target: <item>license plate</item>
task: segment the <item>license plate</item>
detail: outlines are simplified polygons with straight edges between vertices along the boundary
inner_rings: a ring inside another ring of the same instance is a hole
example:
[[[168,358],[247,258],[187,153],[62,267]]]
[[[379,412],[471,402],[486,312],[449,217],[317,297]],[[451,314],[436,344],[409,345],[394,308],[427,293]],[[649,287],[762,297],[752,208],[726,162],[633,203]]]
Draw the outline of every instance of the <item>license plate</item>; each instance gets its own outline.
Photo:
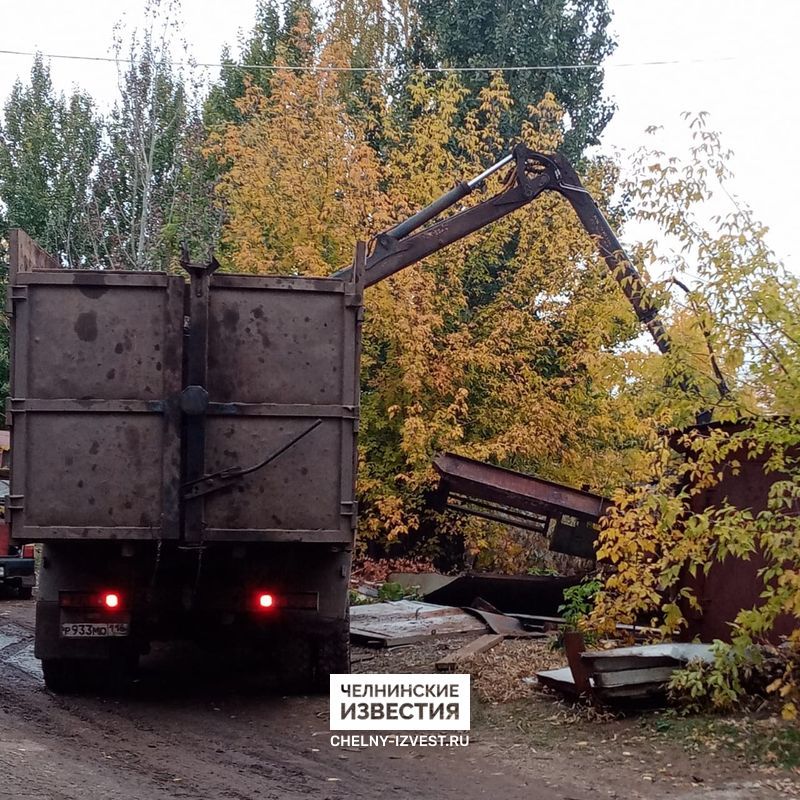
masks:
[[[125,622],[91,623],[61,623],[61,636],[68,638],[97,638],[127,636],[129,633],[129,623]]]

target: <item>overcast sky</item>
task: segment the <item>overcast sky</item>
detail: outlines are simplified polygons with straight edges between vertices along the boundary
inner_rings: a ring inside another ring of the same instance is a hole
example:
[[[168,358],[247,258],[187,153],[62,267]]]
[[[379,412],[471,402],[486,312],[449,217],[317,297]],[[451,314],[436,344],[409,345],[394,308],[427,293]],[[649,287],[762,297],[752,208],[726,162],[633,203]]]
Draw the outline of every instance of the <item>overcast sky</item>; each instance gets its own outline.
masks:
[[[607,67],[606,91],[619,108],[605,132],[602,150],[633,149],[645,140],[644,129],[651,124],[665,127],[658,143],[664,150],[686,153],[685,123],[680,120],[681,111],[709,111],[711,125],[722,132],[724,143],[735,151],[735,193],[754,208],[758,217],[770,227],[770,244],[796,272],[800,272],[800,249],[797,245],[800,175],[798,81],[800,71],[795,63],[800,25],[800,0],[609,0],[614,13],[613,31],[619,44]],[[0,49],[94,56],[108,55],[114,23],[125,16],[134,25],[139,18],[143,0],[37,0],[25,3],[5,1],[0,32]],[[197,62],[217,62],[222,44],[236,42],[238,29],[249,28],[257,0],[183,0],[185,33]],[[74,83],[89,91],[103,106],[112,103],[117,89],[115,65],[98,62],[53,60],[51,73],[58,88],[68,90]],[[0,54],[0,97],[5,97],[16,77],[27,78],[31,58]],[[646,66],[650,61],[676,61],[681,63]]]

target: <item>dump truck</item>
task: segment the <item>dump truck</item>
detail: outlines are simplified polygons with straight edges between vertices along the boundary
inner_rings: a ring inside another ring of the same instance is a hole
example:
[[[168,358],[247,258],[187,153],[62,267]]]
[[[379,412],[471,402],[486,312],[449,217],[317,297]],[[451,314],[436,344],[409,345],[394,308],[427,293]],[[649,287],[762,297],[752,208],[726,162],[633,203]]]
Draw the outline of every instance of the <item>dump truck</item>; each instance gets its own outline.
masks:
[[[11,391],[7,414],[12,433],[12,467],[7,509],[15,542],[43,544],[36,617],[35,651],[51,691],[68,692],[126,679],[152,641],[186,638],[221,649],[245,642],[269,656],[284,689],[326,690],[330,673],[349,672],[348,587],[356,521],[356,442],[359,420],[359,353],[365,289],[553,190],[566,197],[597,244],[637,315],[663,353],[671,346],[655,305],[598,208],[565,158],[518,146],[474,179],[460,184],[405,221],[355,246],[353,263],[329,277],[239,275],[219,270],[217,260],[195,264],[184,251],[181,274],[64,268],[20,230],[10,236]],[[439,218],[504,168],[509,174],[497,194]]]

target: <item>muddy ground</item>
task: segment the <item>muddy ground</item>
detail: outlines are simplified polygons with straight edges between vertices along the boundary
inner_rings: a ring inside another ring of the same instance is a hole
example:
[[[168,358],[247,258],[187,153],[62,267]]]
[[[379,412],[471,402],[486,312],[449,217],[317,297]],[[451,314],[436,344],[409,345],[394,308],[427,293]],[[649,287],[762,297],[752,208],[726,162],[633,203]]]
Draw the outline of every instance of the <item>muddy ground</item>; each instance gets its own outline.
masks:
[[[261,678],[245,667],[186,648],[160,649],[143,661],[141,677],[128,696],[114,698],[53,696],[44,688],[38,663],[32,656],[33,602],[2,600],[0,604],[0,797],[58,800],[217,798],[435,798],[439,800],[489,797],[507,800],[594,800],[598,798],[673,798],[685,800],[752,800],[800,795],[793,770],[767,762],[750,763],[741,742],[707,740],[662,717],[640,716],[610,721],[590,720],[543,695],[500,706],[474,703],[471,741],[467,748],[335,748],[329,743],[326,697],[284,697],[267,691]],[[358,671],[422,671],[428,669],[445,642],[392,654],[361,650],[356,653]]]

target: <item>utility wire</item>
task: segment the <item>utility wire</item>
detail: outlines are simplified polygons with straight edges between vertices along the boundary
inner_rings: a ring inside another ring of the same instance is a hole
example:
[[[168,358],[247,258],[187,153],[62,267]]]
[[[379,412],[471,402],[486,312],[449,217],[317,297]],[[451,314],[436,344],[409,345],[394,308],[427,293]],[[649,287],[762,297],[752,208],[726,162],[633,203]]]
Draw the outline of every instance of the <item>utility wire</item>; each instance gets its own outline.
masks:
[[[519,72],[556,71],[562,70],[570,71],[709,63],[736,61],[739,57],[731,57],[665,60],[604,64],[598,63],[510,66],[431,67],[411,67],[410,71],[430,73]],[[363,73],[376,72],[387,73],[400,71],[398,66],[361,67],[291,65],[273,64],[268,65],[183,61],[168,61],[173,65],[190,65],[203,68],[226,68],[259,71],[336,72]],[[70,54],[0,49],[0,55],[33,57],[38,55],[43,58],[94,62],[117,63],[132,63],[133,59],[104,56],[89,56]]]

